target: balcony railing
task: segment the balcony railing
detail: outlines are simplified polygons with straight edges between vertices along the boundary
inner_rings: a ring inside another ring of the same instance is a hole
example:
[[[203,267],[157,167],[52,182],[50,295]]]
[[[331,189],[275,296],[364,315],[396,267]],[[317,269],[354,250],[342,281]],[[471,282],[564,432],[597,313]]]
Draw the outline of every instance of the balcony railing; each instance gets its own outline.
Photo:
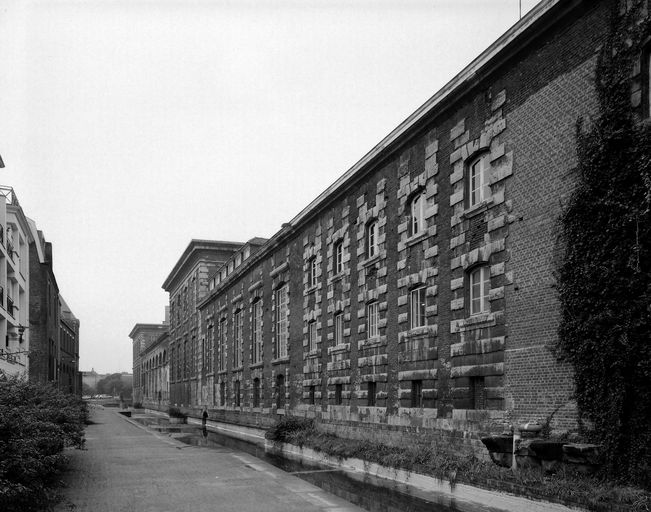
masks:
[[[8,313],[13,316],[14,314],[14,302],[12,298],[8,297],[7,298],[7,308],[6,308]]]

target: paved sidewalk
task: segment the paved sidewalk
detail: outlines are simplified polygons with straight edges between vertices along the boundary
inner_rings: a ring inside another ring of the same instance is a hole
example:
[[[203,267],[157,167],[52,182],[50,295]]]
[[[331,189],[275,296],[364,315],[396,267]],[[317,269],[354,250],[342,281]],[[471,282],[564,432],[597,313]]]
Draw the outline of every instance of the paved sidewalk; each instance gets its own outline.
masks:
[[[112,409],[94,408],[91,418],[93,423],[86,428],[86,451],[70,450],[70,470],[64,474],[66,500],[54,510],[58,512],[73,510],[77,512],[119,512],[123,511],[152,512],[250,511],[289,512],[353,512],[361,509],[308,483],[248,454],[227,448],[211,449],[188,446],[163,434],[154,433],[129,421]]]

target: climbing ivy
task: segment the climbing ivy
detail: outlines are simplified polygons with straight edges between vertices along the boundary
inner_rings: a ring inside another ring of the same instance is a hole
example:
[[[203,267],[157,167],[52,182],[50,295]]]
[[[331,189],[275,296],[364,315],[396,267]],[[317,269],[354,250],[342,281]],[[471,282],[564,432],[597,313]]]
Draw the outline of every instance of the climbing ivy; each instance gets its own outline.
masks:
[[[596,73],[596,85],[599,104],[598,118],[589,122],[579,121],[577,128],[577,150],[578,162],[577,183],[559,221],[564,254],[557,268],[561,316],[557,355],[573,364],[579,413],[596,441],[605,447],[604,470],[609,477],[650,487],[651,481],[651,123],[640,119],[631,102],[633,72],[651,32],[649,18],[641,1],[628,1],[630,9],[622,14],[618,1],[612,0],[611,28],[599,56]]]

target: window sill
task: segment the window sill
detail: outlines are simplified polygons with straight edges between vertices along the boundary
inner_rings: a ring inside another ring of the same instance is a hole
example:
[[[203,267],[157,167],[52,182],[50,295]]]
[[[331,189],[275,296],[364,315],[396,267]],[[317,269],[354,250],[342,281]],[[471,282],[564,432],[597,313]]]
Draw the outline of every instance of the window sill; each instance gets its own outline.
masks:
[[[318,286],[318,282],[317,284],[315,284],[306,288],[305,290],[305,294],[309,294],[313,293],[317,290]]]
[[[360,262],[363,267],[367,267],[372,265],[378,263],[382,256],[382,252],[378,252],[378,253],[372,256],[365,259]]]
[[[343,271],[339,273],[334,275],[328,279],[328,284],[331,284],[344,278],[344,273]]]
[[[488,208],[493,202],[492,196],[491,198],[486,199],[476,205],[468,208],[462,212],[461,217],[465,219],[471,218],[485,212]]]
[[[350,343],[342,343],[328,348],[328,352],[329,354],[345,352],[350,350]]]
[[[408,247],[416,244],[422,241],[428,237],[428,230],[424,230],[411,236],[405,240],[405,246]]]
[[[308,352],[307,355],[308,358],[317,358],[319,355],[318,349],[313,349]]]
[[[243,371],[244,368],[241,364],[240,366],[232,368],[231,372],[239,372]]]
[[[249,368],[252,369],[262,368],[264,365],[264,363],[262,362],[256,362],[258,363],[253,363],[249,365]]]
[[[277,358],[272,360],[271,363],[274,365],[285,363],[289,363],[289,356],[282,356],[284,357]]]

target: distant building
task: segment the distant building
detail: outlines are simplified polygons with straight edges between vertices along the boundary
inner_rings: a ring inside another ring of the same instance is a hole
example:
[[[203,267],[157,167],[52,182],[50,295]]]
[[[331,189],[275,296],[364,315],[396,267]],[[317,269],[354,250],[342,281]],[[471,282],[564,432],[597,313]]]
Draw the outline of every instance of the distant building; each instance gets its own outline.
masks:
[[[61,389],[73,394],[81,396],[82,390],[82,385],[81,374],[79,371],[79,338],[80,322],[74,315],[65,301],[62,296],[59,296],[61,309],[60,314],[59,357],[58,364],[59,368],[58,383]]]
[[[158,340],[160,336],[168,332],[168,323],[154,324],[137,323],[133,328],[129,335],[132,340],[133,368],[133,403],[142,403],[144,398],[145,378],[145,372],[143,368],[143,359],[141,355],[147,348],[151,346]]]
[[[31,241],[31,234],[28,222],[12,187],[0,186],[0,369],[9,375],[26,374],[30,368],[28,354],[30,349],[29,316],[29,245]]]
[[[169,357],[177,357],[183,361],[183,372],[176,381],[176,385],[170,389],[170,401],[174,403],[193,404],[200,403],[202,395],[212,385],[197,379],[196,364],[199,348],[199,337],[200,329],[198,313],[196,307],[199,302],[209,292],[209,276],[243,246],[243,243],[205,240],[192,240],[189,244],[163,284],[163,289],[169,293],[170,321]]]
[[[28,219],[32,236],[29,246],[30,261],[29,266],[30,285],[29,304],[29,328],[30,336],[29,359],[29,379],[36,382],[57,382],[59,373],[60,349],[60,309],[59,288],[53,270],[53,264],[52,243],[46,242],[42,231],[38,230],[34,221]]]

